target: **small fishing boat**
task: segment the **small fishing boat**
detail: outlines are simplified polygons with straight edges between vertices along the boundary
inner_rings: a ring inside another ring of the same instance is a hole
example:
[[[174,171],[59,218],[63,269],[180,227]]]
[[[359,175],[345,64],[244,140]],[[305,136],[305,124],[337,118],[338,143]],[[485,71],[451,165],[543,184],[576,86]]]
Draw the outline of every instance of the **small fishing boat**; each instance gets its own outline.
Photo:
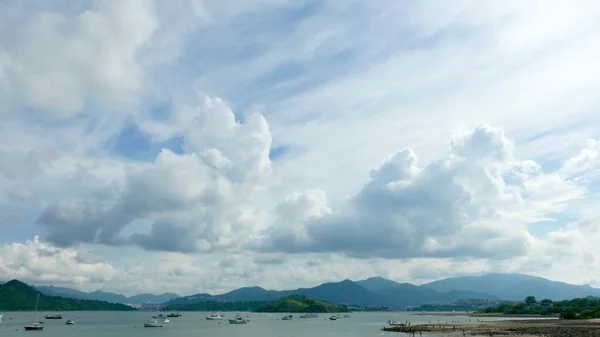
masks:
[[[64,317],[60,314],[56,314],[54,315],[47,315],[46,314],[45,319],[61,319]]]
[[[337,316],[332,316],[328,319],[331,320],[337,320]]]
[[[238,313],[234,319],[228,319],[229,323],[232,324],[247,324],[249,321],[240,315]]]
[[[285,316],[284,316],[280,319],[283,320],[293,320],[293,315],[287,315]]]
[[[64,323],[67,325],[72,325],[76,323],[72,320],[68,320]]]
[[[154,319],[161,319],[161,320],[166,318],[166,316],[165,315],[161,313],[162,314],[159,314],[151,317]]]
[[[31,324],[24,326],[24,329],[27,330],[43,330],[43,325],[38,322],[39,323],[34,323],[39,301],[39,297],[40,295],[38,292],[36,303],[32,320],[32,324]]]
[[[182,315],[178,313],[171,313],[169,314],[165,317],[173,318],[177,317],[181,317]]]
[[[163,325],[162,323],[157,321],[154,319],[144,322],[144,327],[163,327]]]
[[[350,318],[352,317],[348,314],[346,314],[342,317],[345,318]]]
[[[320,316],[316,313],[308,313],[304,314],[298,317],[301,318],[317,318]]]
[[[206,317],[207,320],[222,320],[224,317],[218,313],[214,312],[211,315],[207,316]]]

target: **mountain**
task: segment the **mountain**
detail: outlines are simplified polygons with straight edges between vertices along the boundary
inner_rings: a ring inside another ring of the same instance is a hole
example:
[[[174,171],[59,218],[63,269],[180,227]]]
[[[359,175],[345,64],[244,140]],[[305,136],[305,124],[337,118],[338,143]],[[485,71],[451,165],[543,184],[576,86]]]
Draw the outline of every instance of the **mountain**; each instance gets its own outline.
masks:
[[[128,298],[122,294],[118,294],[96,290],[96,291],[88,293],[87,298],[94,300],[99,300],[116,303],[127,303]]]
[[[156,303],[158,304],[163,303],[180,296],[176,294],[168,292],[170,293],[165,293],[157,295],[146,293],[136,295],[128,297],[128,303],[135,304],[152,303]]]
[[[574,285],[562,282],[548,280],[540,277],[520,274],[500,274],[494,273],[478,276],[456,277],[441,280],[422,285],[424,287],[442,292],[451,290],[466,291],[475,291],[488,293],[502,299],[513,301],[519,301],[523,300],[528,296],[534,296],[539,299],[565,300],[590,296],[600,296],[600,289],[594,288],[588,285]]]
[[[293,291],[294,294],[308,296],[332,303],[348,305],[373,306],[379,306],[384,305],[387,301],[379,295],[369,291],[355,282],[349,280],[345,280],[340,282],[325,283],[313,288],[303,288]]]
[[[23,310],[30,311],[35,308],[36,300],[37,296],[40,292],[36,289],[24,283],[17,280],[13,280],[1,285],[0,286],[0,311],[19,311]],[[134,309],[130,307],[122,304],[88,300],[81,300],[62,297],[50,296],[42,294],[39,299],[38,310],[43,311],[47,310],[58,311],[82,310],[105,311],[127,311]]]
[[[298,295],[302,295],[337,304],[369,306],[381,306],[386,301],[377,294],[370,292],[354,282],[349,280],[345,280],[340,282],[325,283],[313,288],[303,288],[292,290],[277,291],[269,290],[259,287],[248,287],[237,289],[221,295],[199,294],[178,298],[164,303],[165,306],[180,304],[192,304],[204,301],[273,301],[287,296]]]
[[[69,288],[50,286],[32,286],[43,294],[51,296],[59,296],[68,298],[81,299],[86,299],[88,294],[84,292],[77,290]]]
[[[414,306],[433,303],[442,304],[450,303],[460,299],[500,299],[495,296],[487,293],[471,291],[454,290],[446,291],[438,291],[434,289],[415,285],[408,283],[400,283],[379,277],[373,277],[368,279],[356,282],[360,286],[386,299],[388,306],[395,308],[404,308],[410,306]]]
[[[340,312],[348,312],[349,310],[347,306],[338,305],[320,301],[301,295],[291,295],[269,303],[255,310],[257,312],[301,313],[317,313]]]
[[[379,307],[384,306],[397,309],[404,309],[408,307],[431,303],[450,303],[459,299],[499,299],[493,295],[471,291],[464,291],[454,290],[447,292],[439,292],[433,289],[422,287],[407,283],[399,283],[379,277],[356,282],[349,280],[338,282],[325,283],[315,287],[280,291],[269,290],[259,287],[246,287],[234,290],[220,295],[198,294],[175,299],[164,303],[165,306],[182,305],[191,305],[202,302],[219,301],[272,301],[294,295],[300,295],[336,304],[369,307]]]
[[[109,292],[99,291],[99,290],[89,293],[69,288],[50,286],[33,286],[43,294],[50,296],[58,296],[75,299],[82,299],[104,301],[113,303],[132,304],[139,305],[145,303],[152,303],[159,304],[178,297],[178,295],[173,293],[166,293],[158,295],[148,294],[146,293],[127,297],[121,294],[117,294]]]

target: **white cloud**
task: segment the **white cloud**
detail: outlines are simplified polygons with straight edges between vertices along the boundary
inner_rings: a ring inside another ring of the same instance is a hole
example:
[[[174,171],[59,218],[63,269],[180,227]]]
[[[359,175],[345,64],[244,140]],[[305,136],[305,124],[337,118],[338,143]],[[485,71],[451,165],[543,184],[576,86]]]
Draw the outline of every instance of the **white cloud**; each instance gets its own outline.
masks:
[[[96,1],[92,9],[84,11],[73,17],[57,12],[43,12],[25,13],[19,31],[8,27],[10,20],[5,21],[3,31],[13,31],[16,35],[9,37],[5,33],[0,41],[0,81],[3,89],[0,93],[5,108],[0,110],[30,108],[40,117],[50,119],[63,119],[78,115],[87,104],[99,102],[132,103],[143,88],[144,76],[137,59],[137,53],[150,39],[158,26],[151,3],[147,1],[126,0],[116,3],[109,1]]]
[[[42,241],[36,236],[33,240],[22,243],[6,244],[0,248],[0,275],[21,280],[27,282],[79,285],[92,284],[101,284],[112,279],[117,272],[115,268],[109,264],[100,262],[94,263],[79,262],[77,257],[80,253],[75,250],[67,250],[54,247]]]
[[[597,177],[600,171],[600,141],[592,139],[588,139],[587,143],[587,147],[582,150],[579,154],[567,160],[564,164],[560,171],[562,175],[570,176],[585,175],[579,178],[587,179]]]
[[[164,148],[152,164],[122,164],[104,168],[101,162],[85,165],[65,159],[60,171],[70,179],[74,177],[76,183],[86,183],[82,188],[92,196],[87,200],[75,199],[76,194],[47,206],[36,222],[47,230],[50,241],[61,246],[69,246],[83,242],[117,245],[135,243],[149,250],[183,251],[187,252],[204,251],[231,246],[249,236],[256,230],[260,217],[251,202],[258,190],[258,186],[270,172],[269,153],[271,138],[266,121],[259,113],[248,114],[242,123],[236,121],[234,113],[219,99],[207,98],[202,106],[198,107],[183,131],[185,153],[177,154]],[[129,238],[123,235],[122,231],[136,220],[153,223],[148,234],[136,232]],[[107,177],[114,177],[111,184],[106,185]]]
[[[520,163],[514,159],[513,143],[505,137],[502,130],[483,125],[469,134],[457,137],[451,143],[450,155],[420,168],[414,151],[408,149],[398,152],[371,173],[370,181],[342,209],[332,212],[326,207],[324,194],[310,191],[303,195],[292,195],[278,207],[281,216],[263,237],[266,250],[299,251],[328,251],[343,252],[352,256],[404,258],[417,257],[442,257],[463,256],[481,258],[502,259],[526,255],[530,249],[530,236],[525,225],[543,220],[549,214],[561,211],[569,201],[581,197],[586,191],[559,176],[537,172],[517,183],[507,183],[506,176],[512,175],[514,167],[522,175],[524,167],[532,167],[531,162]]]

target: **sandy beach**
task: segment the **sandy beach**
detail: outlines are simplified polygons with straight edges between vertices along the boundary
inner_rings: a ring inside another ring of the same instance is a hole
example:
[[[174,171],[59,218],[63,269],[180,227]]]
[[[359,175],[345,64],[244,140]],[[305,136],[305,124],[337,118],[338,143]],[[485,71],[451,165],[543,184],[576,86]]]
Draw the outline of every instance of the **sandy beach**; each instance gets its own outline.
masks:
[[[591,337],[600,336],[600,320],[557,320],[515,320],[483,322],[441,323],[416,323],[409,326],[401,326],[387,327],[382,330],[387,331],[392,331],[409,333],[418,336],[424,334],[442,334],[446,336],[536,336],[560,337],[578,336]]]

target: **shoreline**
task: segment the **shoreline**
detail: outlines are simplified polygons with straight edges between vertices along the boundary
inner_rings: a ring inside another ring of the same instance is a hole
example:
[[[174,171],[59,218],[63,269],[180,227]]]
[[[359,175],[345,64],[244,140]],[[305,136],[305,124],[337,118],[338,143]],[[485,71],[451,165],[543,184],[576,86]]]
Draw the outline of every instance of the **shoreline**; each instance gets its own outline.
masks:
[[[401,332],[419,336],[423,334],[442,334],[445,336],[541,336],[549,337],[570,336],[595,337],[600,337],[600,319],[584,320],[568,320],[553,319],[549,320],[513,320],[448,323],[412,323],[408,326],[389,326],[382,329],[383,331],[394,332]]]
[[[417,313],[411,313],[411,315],[420,316],[446,316],[450,317],[457,316],[480,317],[512,317],[516,318],[520,317],[527,318],[546,318],[551,319],[559,317],[559,314],[546,315],[534,314],[513,314],[491,313],[476,313],[458,312],[454,313],[442,312],[421,312]]]

